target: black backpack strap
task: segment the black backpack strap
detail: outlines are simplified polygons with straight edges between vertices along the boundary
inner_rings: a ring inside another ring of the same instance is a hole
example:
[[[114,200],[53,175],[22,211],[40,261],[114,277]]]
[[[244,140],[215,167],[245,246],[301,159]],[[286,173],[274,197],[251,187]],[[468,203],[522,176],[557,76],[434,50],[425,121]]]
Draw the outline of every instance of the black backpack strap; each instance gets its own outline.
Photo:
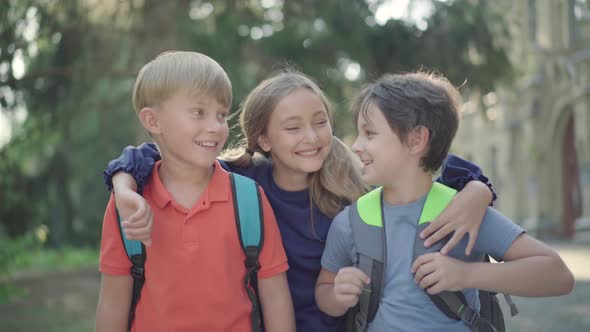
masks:
[[[138,302],[140,298],[142,288],[145,282],[145,272],[144,268],[145,264],[145,250],[143,247],[143,253],[140,255],[135,255],[130,258],[132,262],[131,275],[133,279],[133,283],[132,300],[130,310],[128,328],[129,332],[131,330],[131,326],[134,319],[136,309]]]
[[[251,320],[253,332],[260,332],[263,320],[261,307],[258,295],[258,281],[257,274],[260,268],[259,261],[259,256],[263,246],[264,234],[264,225],[262,205],[259,189],[255,181],[241,175],[230,173],[230,177],[237,231],[241,246],[246,257],[245,261],[246,273],[243,283],[244,288],[252,304]]]
[[[503,296],[507,304],[508,304],[510,308],[511,318],[519,313],[519,311],[516,305],[513,301],[510,295],[505,293],[502,293]],[[485,255],[483,261],[489,263],[491,262],[490,259],[489,255]],[[494,296],[498,293],[494,293],[490,292],[492,296]],[[480,293],[482,292],[480,289]]]
[[[144,271],[146,256],[145,246],[140,241],[127,239],[122,229],[121,225],[122,221],[118,211],[115,206],[119,229],[126,253],[132,264],[130,272],[133,282],[132,298],[129,315],[128,324],[128,331],[130,331],[134,318],[137,305],[140,298],[142,288],[145,282],[145,269]]]

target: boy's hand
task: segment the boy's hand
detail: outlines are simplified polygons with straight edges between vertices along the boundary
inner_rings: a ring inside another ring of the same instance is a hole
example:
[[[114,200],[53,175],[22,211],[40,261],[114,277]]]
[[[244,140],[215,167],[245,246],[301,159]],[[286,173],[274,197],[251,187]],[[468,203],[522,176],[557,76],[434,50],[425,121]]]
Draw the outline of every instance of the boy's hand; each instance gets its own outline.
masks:
[[[334,280],[334,294],[337,301],[341,303],[341,304],[350,308],[354,306],[358,303],[360,294],[362,293],[364,286],[370,282],[369,277],[364,272],[357,268],[353,267],[347,267],[339,270]]]
[[[476,241],[483,218],[492,199],[492,195],[488,187],[484,184],[478,181],[470,181],[464,189],[464,190],[457,193],[455,197],[443,212],[425,229],[420,234],[420,238],[425,239],[424,245],[428,247],[442,239],[452,232],[454,232],[453,236],[441,250],[441,254],[445,255],[456,246],[467,233],[469,234],[469,241],[465,250],[465,255],[470,255]]]
[[[467,263],[441,254],[438,252],[421,255],[417,258],[412,266],[411,270],[415,275],[415,280],[419,287],[425,289],[429,294],[433,295],[445,291],[458,291],[463,289],[462,282],[466,278],[467,270]]]
[[[115,200],[118,211],[122,221],[122,227],[126,237],[131,240],[140,240],[147,246],[151,246],[151,237],[153,218],[150,206],[141,195],[131,190],[121,190],[116,193]]]

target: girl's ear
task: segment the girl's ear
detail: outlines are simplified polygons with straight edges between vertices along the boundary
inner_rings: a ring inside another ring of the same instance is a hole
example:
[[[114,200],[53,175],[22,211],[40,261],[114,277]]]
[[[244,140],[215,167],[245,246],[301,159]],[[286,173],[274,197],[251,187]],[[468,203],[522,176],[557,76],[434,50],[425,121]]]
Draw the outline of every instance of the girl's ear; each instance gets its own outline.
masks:
[[[258,136],[257,142],[258,144],[263,151],[267,153],[270,152],[271,148],[269,140],[267,136],[263,134],[262,134]]]
[[[407,142],[409,149],[410,147],[410,152],[415,154],[424,153],[428,148],[430,136],[430,132],[429,129],[423,126],[418,127],[413,129],[409,132]]]
[[[146,130],[152,134],[160,134],[161,130],[161,127],[157,112],[155,109],[148,107],[144,107],[139,113],[139,118],[141,123]]]

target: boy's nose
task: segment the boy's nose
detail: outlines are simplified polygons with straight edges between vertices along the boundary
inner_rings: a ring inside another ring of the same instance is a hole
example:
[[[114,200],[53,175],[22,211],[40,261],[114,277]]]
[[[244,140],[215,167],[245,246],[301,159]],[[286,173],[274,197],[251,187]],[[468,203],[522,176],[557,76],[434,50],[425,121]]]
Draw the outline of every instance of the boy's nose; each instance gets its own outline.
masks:
[[[362,148],[362,146],[359,138],[357,136],[357,138],[351,147],[352,151],[357,154],[359,154],[361,152]]]
[[[207,122],[206,127],[209,132],[217,132],[220,130],[225,126],[227,126],[227,122],[223,122],[219,121],[215,116],[213,119],[209,119]]]

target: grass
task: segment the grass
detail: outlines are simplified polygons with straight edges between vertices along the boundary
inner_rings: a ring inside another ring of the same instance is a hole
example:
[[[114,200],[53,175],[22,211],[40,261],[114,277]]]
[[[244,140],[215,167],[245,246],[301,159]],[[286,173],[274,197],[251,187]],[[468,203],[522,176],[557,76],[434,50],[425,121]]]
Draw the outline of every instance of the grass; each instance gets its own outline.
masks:
[[[11,254],[0,271],[0,303],[5,303],[8,301],[27,296],[24,290],[14,285],[12,281],[32,276],[39,276],[54,272],[74,270],[93,267],[97,267],[99,254],[97,249],[89,248],[78,248],[68,247],[57,249],[47,249],[38,247],[27,251],[20,251],[16,254]]]
[[[79,248],[67,247],[59,249],[35,249],[33,252],[19,253],[6,268],[5,274],[9,279],[32,273],[40,273],[49,271],[73,269],[95,266],[98,265],[99,254],[97,249],[89,248]]]

